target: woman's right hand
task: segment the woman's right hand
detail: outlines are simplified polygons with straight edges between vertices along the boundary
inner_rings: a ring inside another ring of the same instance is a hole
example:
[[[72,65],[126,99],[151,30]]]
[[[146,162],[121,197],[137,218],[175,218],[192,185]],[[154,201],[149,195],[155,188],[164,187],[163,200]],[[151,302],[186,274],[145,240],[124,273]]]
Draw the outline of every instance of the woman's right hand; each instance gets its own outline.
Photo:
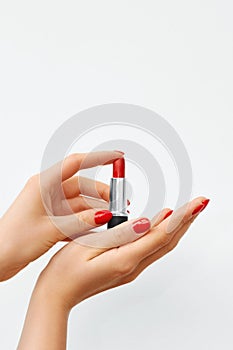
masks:
[[[32,176],[14,202],[8,210],[0,220],[0,282],[8,279],[16,274],[28,264],[46,252],[55,244],[66,239],[74,234],[78,234],[106,223],[110,220],[111,213],[107,211],[108,207],[109,193],[109,186],[103,183],[86,178],[74,176],[79,170],[112,163],[115,160],[123,156],[123,152],[115,151],[102,151],[83,154],[73,154],[69,156],[63,161],[56,164],[39,174]]]

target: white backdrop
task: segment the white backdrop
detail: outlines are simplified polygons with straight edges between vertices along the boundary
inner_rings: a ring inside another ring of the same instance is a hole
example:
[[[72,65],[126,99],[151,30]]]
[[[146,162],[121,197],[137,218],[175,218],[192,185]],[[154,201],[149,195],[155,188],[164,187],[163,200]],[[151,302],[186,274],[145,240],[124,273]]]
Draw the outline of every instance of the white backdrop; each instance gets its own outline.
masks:
[[[84,302],[72,312],[69,327],[68,349],[92,350],[142,348],[186,350],[205,350],[232,349],[233,295],[232,268],[233,259],[232,190],[233,168],[232,164],[233,62],[233,27],[232,16],[233,6],[231,0],[161,1],[70,1],[10,1],[0,3],[0,109],[1,121],[0,136],[1,158],[0,207],[2,215],[22,187],[28,177],[39,170],[44,149],[53,132],[68,118],[83,109],[99,104],[114,102],[134,103],[152,109],[168,120],[182,138],[191,158],[194,178],[193,196],[201,194],[211,198],[210,205],[193,226],[176,250],[152,266],[132,284],[105,293]],[[60,247],[56,247],[11,280],[0,284],[0,349],[15,349],[20,333],[31,292],[37,276],[50,257]],[[167,205],[173,205],[172,195],[177,192],[177,178],[169,177]],[[85,142],[91,149],[93,138],[89,137]],[[76,145],[76,150],[83,150],[83,144]]]

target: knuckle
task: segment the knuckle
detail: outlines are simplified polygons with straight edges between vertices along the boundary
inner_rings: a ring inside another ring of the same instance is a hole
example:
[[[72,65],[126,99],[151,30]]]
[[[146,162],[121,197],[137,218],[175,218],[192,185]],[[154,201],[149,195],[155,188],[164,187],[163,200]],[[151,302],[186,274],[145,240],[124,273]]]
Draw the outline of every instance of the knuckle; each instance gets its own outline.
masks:
[[[68,156],[65,160],[66,161],[68,161],[68,164],[73,165],[73,164],[77,164],[77,162],[80,162],[80,155],[77,153],[73,153],[69,155]],[[62,167],[64,167],[64,161],[62,164]]]
[[[33,186],[38,184],[39,182],[39,174],[34,174],[36,175],[32,175],[28,180],[27,179],[26,186]]]
[[[185,225],[187,222],[187,216],[188,215],[184,216],[181,218],[180,225],[181,226]]]
[[[171,235],[167,234],[163,234],[160,239],[160,245],[163,246],[168,244],[171,240]]]
[[[115,266],[115,273],[117,277],[125,276],[126,275],[130,274],[133,270],[134,267],[132,263],[128,261],[120,261],[122,262],[118,262]]]
[[[87,225],[91,227],[93,226],[89,223],[88,218],[86,211],[84,211],[80,212],[77,216],[76,214],[76,220],[77,228],[80,230],[78,231],[82,230],[86,230],[85,229]],[[93,211],[91,210],[90,210],[91,212]]]
[[[125,237],[124,238],[124,234],[123,230],[116,229],[114,233],[114,242],[116,246],[117,246],[121,245],[122,241]]]
[[[73,153],[69,155],[68,158],[70,161],[76,161],[79,155],[78,153]]]

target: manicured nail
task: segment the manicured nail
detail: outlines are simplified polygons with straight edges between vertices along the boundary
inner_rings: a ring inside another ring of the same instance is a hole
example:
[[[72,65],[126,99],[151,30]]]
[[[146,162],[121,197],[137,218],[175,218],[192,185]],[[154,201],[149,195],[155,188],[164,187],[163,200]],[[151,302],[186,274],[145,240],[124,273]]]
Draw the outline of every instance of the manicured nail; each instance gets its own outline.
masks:
[[[206,199],[202,201],[203,206],[205,206],[200,210],[203,211],[205,209],[208,204],[210,200],[211,199]]]
[[[130,200],[128,198],[127,200],[127,204],[129,207],[130,203]]]
[[[201,204],[197,206],[192,213],[192,215],[195,215],[202,211],[205,207],[204,204]]]
[[[105,224],[110,221],[110,220],[112,217],[112,213],[108,210],[103,210],[96,212],[94,216],[95,223],[99,225],[101,225]]]
[[[130,214],[130,212],[131,211],[127,210],[127,213]]]
[[[133,223],[132,227],[135,233],[140,234],[145,232],[149,229],[151,224],[150,225],[150,220],[146,218],[143,218],[138,220]]]
[[[204,210],[208,204],[210,200],[211,199],[205,199],[200,203],[202,204],[200,204],[196,207],[192,213],[192,215],[194,215],[198,214]]]
[[[168,217],[173,213],[173,210],[169,210],[171,211],[168,211],[164,217],[164,220]]]
[[[114,152],[117,152],[122,154],[122,155],[126,154],[123,152],[118,150],[114,150]]]

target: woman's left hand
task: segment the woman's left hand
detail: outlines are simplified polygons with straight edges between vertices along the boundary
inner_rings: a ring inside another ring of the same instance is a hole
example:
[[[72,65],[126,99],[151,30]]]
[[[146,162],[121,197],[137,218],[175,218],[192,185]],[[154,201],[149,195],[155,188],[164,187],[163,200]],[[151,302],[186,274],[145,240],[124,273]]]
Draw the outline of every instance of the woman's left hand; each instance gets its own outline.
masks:
[[[208,204],[208,200],[203,197],[199,197],[177,210],[169,217],[171,210],[165,209],[151,222],[145,218],[124,223],[106,231],[103,235],[109,236],[110,244],[114,241],[119,243],[119,247],[111,249],[97,248],[79,245],[76,241],[70,242],[55,255],[41,274],[33,292],[19,345],[18,350],[32,349],[37,350],[66,350],[67,323],[70,310],[77,304],[89,297],[103,291],[132,281],[147,267],[173,249],[198,215]],[[139,239],[124,245],[120,246],[125,240],[125,236],[131,239],[138,235]]]
[[[65,304],[69,310],[78,303],[87,298],[103,291],[132,281],[148,266],[175,248],[177,244],[201,211],[205,208],[209,200],[203,197],[198,197],[177,210],[167,217],[172,211],[168,209],[163,209],[151,224],[148,218],[143,218],[126,222],[106,231],[105,235],[112,242],[115,235],[115,241],[118,241],[118,247],[111,249],[97,248],[79,245],[75,240],[69,243],[58,252],[51,260],[41,275],[38,282],[38,290],[42,286],[43,291],[50,297],[54,296],[58,304]],[[121,246],[125,236],[129,243]],[[133,236],[132,232],[134,232],[133,239],[129,238]],[[137,234],[139,239],[135,240]]]

